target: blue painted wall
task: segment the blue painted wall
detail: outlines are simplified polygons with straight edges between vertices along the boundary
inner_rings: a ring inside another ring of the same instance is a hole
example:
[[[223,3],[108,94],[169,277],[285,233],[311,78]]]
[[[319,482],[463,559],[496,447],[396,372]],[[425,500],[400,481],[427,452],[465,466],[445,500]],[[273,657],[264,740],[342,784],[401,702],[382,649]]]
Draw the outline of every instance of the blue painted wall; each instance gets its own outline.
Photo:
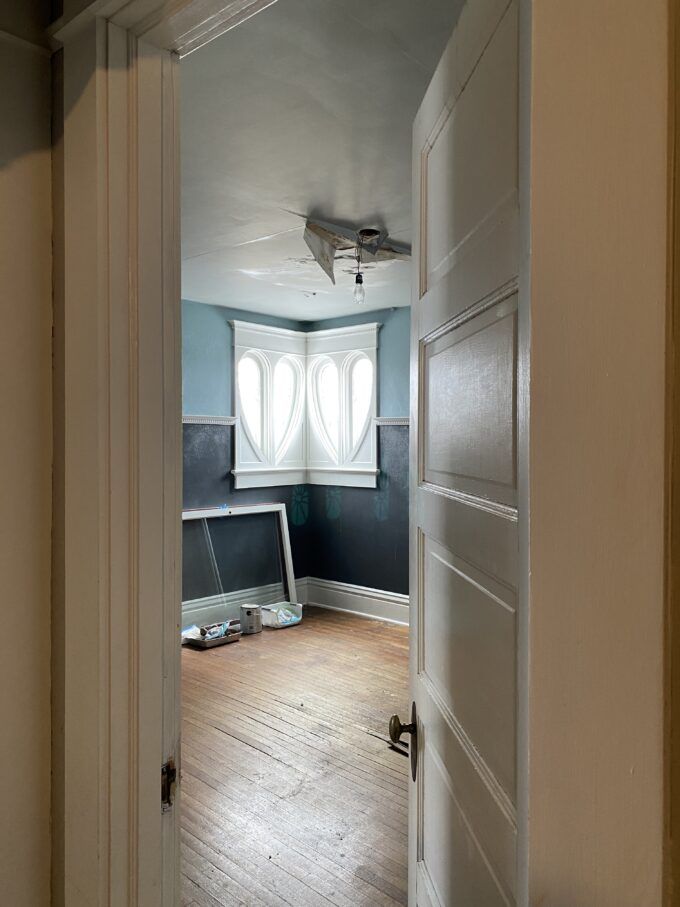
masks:
[[[410,308],[400,308],[366,312],[359,315],[313,322],[300,322],[228,308],[187,301],[182,301],[183,365],[183,414],[188,415],[206,415],[223,417],[233,415],[232,376],[233,338],[229,320],[241,320],[298,330],[309,331],[376,321],[380,322],[378,357],[378,385],[379,391],[378,412],[380,416],[407,417],[409,413],[409,352]]]
[[[235,490],[233,478],[233,426],[185,424],[184,428],[184,509],[281,501],[286,505],[295,573],[297,577],[311,576],[404,594],[408,593],[409,546],[408,529],[408,461],[409,429],[405,426],[383,425],[378,430],[378,459],[380,472],[376,489],[305,485]],[[196,528],[188,520],[184,525],[185,557],[183,570],[184,600],[214,593],[213,578],[200,557],[200,547],[192,534]],[[256,569],[253,562],[264,564],[257,557],[241,558],[235,547],[232,558],[225,555],[220,565],[225,589],[245,588],[274,580],[262,569],[259,580],[247,571]],[[261,544],[266,545],[269,537],[260,521],[258,530]]]
[[[241,320],[297,330],[303,329],[298,322],[220,306],[215,306],[182,300],[182,323],[183,415],[233,416],[232,368],[233,354],[233,332],[229,322],[233,320]]]

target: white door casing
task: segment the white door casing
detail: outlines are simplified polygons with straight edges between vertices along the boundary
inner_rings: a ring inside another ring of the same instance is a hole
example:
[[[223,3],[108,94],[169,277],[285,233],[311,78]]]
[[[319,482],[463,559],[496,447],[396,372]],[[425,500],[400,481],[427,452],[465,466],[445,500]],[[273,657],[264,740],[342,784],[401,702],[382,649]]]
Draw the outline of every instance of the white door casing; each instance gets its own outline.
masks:
[[[518,4],[514,1],[467,2],[414,123],[414,277],[412,321],[411,468],[411,683],[418,714],[418,773],[411,787],[409,827],[409,903],[415,907],[499,907],[522,901],[518,891],[518,591],[519,581],[517,423],[519,222],[518,201]]]
[[[64,827],[54,832],[63,836],[64,888],[54,898],[69,905],[173,903],[176,886],[176,817],[160,808],[160,767],[168,757],[177,758],[179,739],[176,655],[180,596],[178,515],[181,502],[178,234],[178,198],[176,190],[176,58],[102,19],[93,19],[64,40],[65,419],[65,636]]]

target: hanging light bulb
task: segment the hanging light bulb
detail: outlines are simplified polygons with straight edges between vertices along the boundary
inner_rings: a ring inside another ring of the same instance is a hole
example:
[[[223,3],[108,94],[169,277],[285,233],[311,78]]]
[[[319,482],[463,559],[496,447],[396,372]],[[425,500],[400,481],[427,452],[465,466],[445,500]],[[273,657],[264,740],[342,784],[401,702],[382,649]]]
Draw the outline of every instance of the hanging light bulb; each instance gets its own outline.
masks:
[[[363,276],[361,272],[357,272],[355,279],[355,284],[353,296],[355,304],[360,305],[365,304],[365,290],[363,284]]]
[[[360,230],[357,234],[357,241],[355,249],[356,269],[355,283],[353,297],[355,304],[360,305],[365,304],[365,290],[363,284],[363,274],[361,273],[362,253],[366,230]]]
[[[364,243],[368,244],[375,243],[380,235],[380,232],[374,228],[363,228],[357,232],[357,240],[354,255],[356,262],[356,270],[354,291],[353,295],[354,303],[358,305],[365,305],[365,289],[363,283],[363,275],[361,271],[362,257]]]

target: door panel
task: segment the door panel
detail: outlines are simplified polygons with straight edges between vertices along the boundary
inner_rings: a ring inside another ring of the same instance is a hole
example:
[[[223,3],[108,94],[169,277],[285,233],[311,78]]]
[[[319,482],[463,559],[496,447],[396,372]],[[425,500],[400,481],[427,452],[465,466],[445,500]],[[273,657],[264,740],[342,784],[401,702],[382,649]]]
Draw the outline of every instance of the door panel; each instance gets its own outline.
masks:
[[[476,0],[467,4],[426,95],[414,126],[414,170],[416,277],[412,323],[412,454],[411,599],[413,611],[411,681],[418,712],[419,773],[411,789],[410,864],[410,903],[419,907],[491,907],[515,904],[517,836],[517,583],[518,577],[517,486],[517,318],[518,218],[517,3]]]
[[[512,131],[516,115],[515,87],[510,82],[497,80],[497,73],[509,71],[514,62],[515,49],[501,37],[486,48],[484,66],[476,66],[450,114],[445,108],[441,125],[436,124],[422,163],[425,182],[423,227],[425,231],[424,260],[420,263],[426,272],[426,290],[435,284],[463,258],[469,248],[484,237],[485,232],[499,221],[499,213],[512,205],[516,190],[517,146],[505,147],[505,141]],[[502,29],[511,31],[511,24],[503,23]],[[482,104],[484,108],[483,116],[478,115]],[[455,198],[455,211],[449,204]]]
[[[422,594],[423,657],[422,673],[448,713],[449,721],[458,725],[507,793],[512,796],[515,790],[515,613],[513,592],[470,570],[467,565],[437,543],[425,537]]]
[[[516,307],[510,300],[494,307],[423,344],[423,462],[424,480],[448,489],[472,493],[508,504],[516,503],[516,494],[514,410],[516,360]]]
[[[435,749],[426,744],[423,754],[424,798],[424,835],[426,839],[437,843],[425,857],[422,868],[429,882],[428,896],[432,903],[441,905],[458,904],[468,907],[505,907],[507,900],[486,863],[482,851],[473,844],[474,829],[457,798],[450,775]]]

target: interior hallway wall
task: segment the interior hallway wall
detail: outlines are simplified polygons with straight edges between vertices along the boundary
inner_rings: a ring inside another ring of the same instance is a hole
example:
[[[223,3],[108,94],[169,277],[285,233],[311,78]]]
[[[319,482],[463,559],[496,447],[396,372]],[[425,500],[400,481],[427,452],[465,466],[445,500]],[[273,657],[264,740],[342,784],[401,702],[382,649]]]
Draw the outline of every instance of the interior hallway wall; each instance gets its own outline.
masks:
[[[663,833],[665,332],[667,280],[668,5],[665,0],[576,0],[532,4],[531,187],[531,300],[529,749],[530,904],[656,907],[661,904]]]
[[[0,501],[0,568],[4,622],[0,648],[0,693],[2,805],[0,809],[0,903],[17,907],[42,907],[50,902],[50,574],[52,416],[51,411],[51,233],[50,54],[36,44],[47,21],[48,4],[26,0],[0,4],[0,207],[0,275],[2,279],[2,327],[0,331],[0,385],[2,389],[3,423],[0,458],[3,491]]]

